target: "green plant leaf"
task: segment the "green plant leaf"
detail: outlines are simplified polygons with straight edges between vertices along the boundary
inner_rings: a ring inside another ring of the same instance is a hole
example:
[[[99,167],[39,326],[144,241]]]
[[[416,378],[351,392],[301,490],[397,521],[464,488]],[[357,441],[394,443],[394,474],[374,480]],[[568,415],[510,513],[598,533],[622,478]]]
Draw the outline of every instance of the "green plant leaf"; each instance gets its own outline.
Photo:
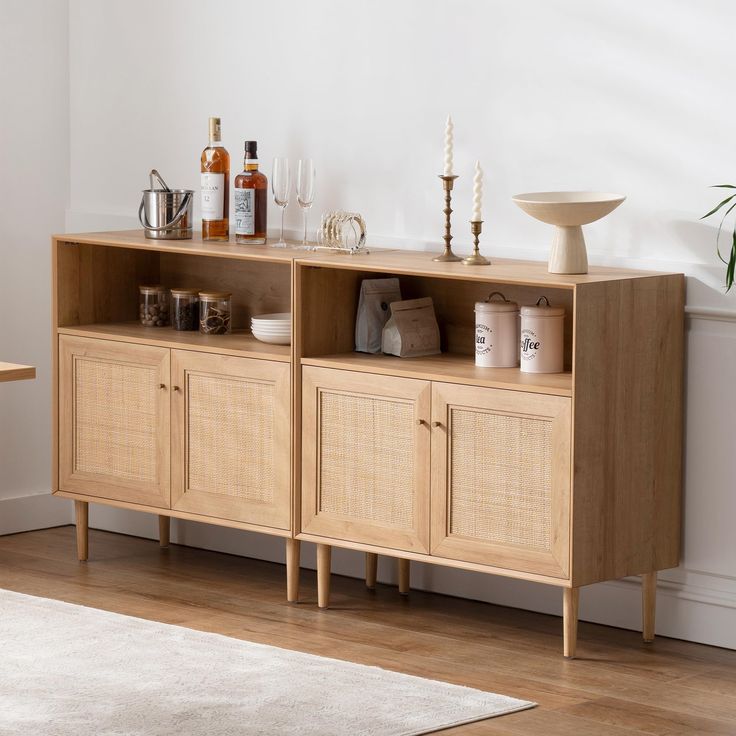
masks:
[[[734,273],[736,270],[736,226],[733,232],[732,247],[726,273],[726,292],[730,291],[734,283]]]
[[[721,201],[716,207],[700,218],[701,220],[706,218],[714,214],[736,197],[736,194],[734,194]]]
[[[711,185],[710,189],[711,188],[719,188],[736,189],[736,185],[724,184],[722,185]]]
[[[725,220],[728,215],[736,206],[736,202],[734,202],[726,211],[721,220],[718,228],[716,242],[718,258],[725,264],[727,264],[727,262],[722,256],[720,252],[720,237],[723,225]]]

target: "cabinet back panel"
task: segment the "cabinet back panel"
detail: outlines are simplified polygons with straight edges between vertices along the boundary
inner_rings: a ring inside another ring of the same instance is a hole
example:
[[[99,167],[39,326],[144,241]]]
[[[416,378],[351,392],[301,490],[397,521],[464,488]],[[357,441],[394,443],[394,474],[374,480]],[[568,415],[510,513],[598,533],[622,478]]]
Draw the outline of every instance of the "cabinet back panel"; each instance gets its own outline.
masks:
[[[442,350],[454,353],[473,355],[474,351],[475,313],[475,302],[485,301],[492,292],[499,291],[509,300],[517,302],[519,306],[532,305],[543,295],[547,297],[552,305],[565,307],[564,346],[565,366],[568,371],[572,364],[573,292],[569,290],[494,283],[490,282],[484,283],[425,277],[401,276],[402,298],[409,299],[427,296],[432,297],[440,331]]]
[[[542,295],[547,296],[551,304],[565,307],[564,348],[565,366],[568,371],[572,364],[573,291],[569,290],[454,280],[437,278],[399,275],[402,299],[410,299],[429,296],[433,301],[440,331],[442,351],[470,355],[474,354],[475,302],[486,300],[491,292],[500,291],[509,299],[521,305],[534,304]],[[299,266],[301,293],[301,357],[312,357],[353,351],[355,346],[355,323],[361,283],[364,278],[389,278],[396,274],[352,270]]]
[[[170,253],[160,253],[161,282],[169,288],[185,287],[228,291],[232,293],[232,329],[246,329],[250,327],[250,319],[253,315],[291,311],[291,268],[289,263],[277,263],[262,261],[229,260],[224,258]]]
[[[353,351],[355,347],[355,321],[361,284],[362,280],[368,278],[385,278],[393,275],[348,269],[334,269],[304,266],[297,266],[300,282],[300,307],[296,318],[297,340],[301,348],[300,357],[312,357]]]
[[[57,253],[56,299],[55,306],[58,326],[63,326],[136,320],[138,316],[138,286],[147,283],[157,284],[160,280],[159,253],[147,251],[58,241],[55,245]]]

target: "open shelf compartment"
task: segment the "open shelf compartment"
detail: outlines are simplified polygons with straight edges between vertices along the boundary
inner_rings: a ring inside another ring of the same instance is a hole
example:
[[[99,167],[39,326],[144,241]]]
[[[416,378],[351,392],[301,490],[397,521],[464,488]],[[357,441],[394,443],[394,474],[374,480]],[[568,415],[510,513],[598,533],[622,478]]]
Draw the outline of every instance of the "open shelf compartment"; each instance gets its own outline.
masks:
[[[289,362],[291,358],[291,346],[273,345],[258,341],[249,331],[250,317],[260,314],[291,311],[291,259],[266,260],[261,256],[250,260],[240,253],[232,259],[197,252],[185,253],[170,250],[165,242],[147,241],[146,247],[126,247],[70,241],[59,238],[55,243],[57,276],[54,303],[58,333],[191,350]],[[146,327],[139,323],[139,287],[143,284],[161,284],[168,288],[195,288],[228,291],[232,293],[232,335],[203,335],[197,332],[176,331],[171,327],[160,328]]]
[[[571,397],[573,384],[572,363],[573,289],[480,281],[421,275],[405,275],[356,269],[353,262],[344,268],[300,262],[297,266],[298,298],[295,320],[297,355],[301,364],[379,374]],[[565,307],[564,351],[566,372],[554,374],[526,373],[517,368],[476,368],[474,359],[475,303],[486,300],[492,291],[499,291],[520,305],[533,304],[544,295],[552,304]],[[361,281],[368,278],[399,277],[403,300],[428,296],[432,298],[441,336],[441,355],[415,358],[403,358],[380,354],[373,355],[355,352],[355,324]]]

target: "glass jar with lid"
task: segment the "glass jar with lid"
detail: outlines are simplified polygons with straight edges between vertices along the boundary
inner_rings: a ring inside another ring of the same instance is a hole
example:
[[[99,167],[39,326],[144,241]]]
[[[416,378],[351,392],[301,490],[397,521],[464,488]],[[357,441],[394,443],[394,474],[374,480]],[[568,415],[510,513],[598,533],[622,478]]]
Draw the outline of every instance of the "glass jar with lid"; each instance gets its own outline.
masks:
[[[170,325],[170,319],[168,291],[165,287],[159,285],[141,285],[139,288],[139,315],[141,324],[145,326],[154,327],[165,327]]]
[[[199,289],[187,288],[171,288],[171,306],[172,324],[175,330],[180,331],[196,331],[199,327]]]
[[[231,292],[203,291],[199,293],[199,331],[203,334],[229,334],[231,330]]]

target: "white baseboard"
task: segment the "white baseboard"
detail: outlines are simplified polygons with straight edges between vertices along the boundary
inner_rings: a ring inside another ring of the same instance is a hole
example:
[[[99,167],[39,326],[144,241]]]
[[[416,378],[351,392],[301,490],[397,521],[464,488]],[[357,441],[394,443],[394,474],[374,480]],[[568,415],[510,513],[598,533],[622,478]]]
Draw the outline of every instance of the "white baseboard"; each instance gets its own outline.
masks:
[[[4,499],[0,499],[0,535],[4,535],[33,530],[65,525],[73,522],[73,508],[71,500],[54,497],[47,492],[34,495]]]
[[[661,573],[658,585],[657,634],[727,648],[736,649],[736,579],[677,569]],[[562,605],[560,589],[550,586],[421,563],[412,563],[412,588],[561,616]],[[284,539],[194,522],[172,519],[171,540],[175,543],[280,563],[285,561]],[[641,630],[641,592],[639,580],[634,578],[588,586],[581,590],[580,615],[581,620],[635,630]],[[158,533],[156,516],[91,504],[90,524],[96,528],[155,539]],[[363,576],[364,554],[336,548],[333,552],[332,569],[334,573],[359,578]],[[391,558],[380,557],[378,569],[378,581],[393,584],[397,582],[396,564]],[[305,543],[302,547],[302,568],[316,569],[315,544]]]

